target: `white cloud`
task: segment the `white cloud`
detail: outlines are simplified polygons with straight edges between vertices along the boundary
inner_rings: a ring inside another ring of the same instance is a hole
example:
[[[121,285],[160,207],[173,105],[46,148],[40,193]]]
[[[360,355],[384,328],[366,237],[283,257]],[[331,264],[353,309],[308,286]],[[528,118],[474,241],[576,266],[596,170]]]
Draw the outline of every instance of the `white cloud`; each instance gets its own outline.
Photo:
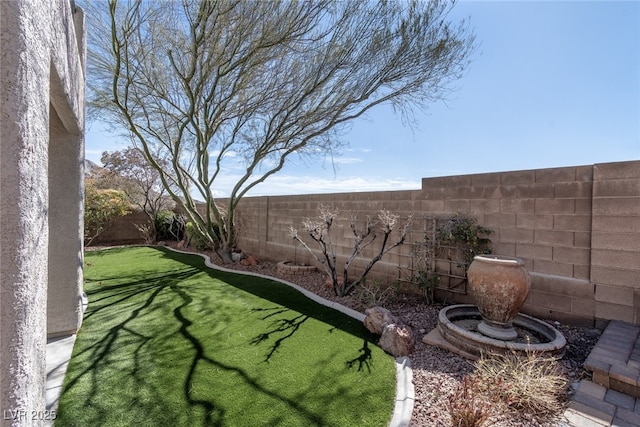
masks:
[[[359,177],[353,177],[330,179],[314,176],[304,176],[282,174],[272,176],[262,183],[253,188],[246,196],[288,195],[333,193],[376,191],[411,190],[421,189],[421,181],[401,178]],[[217,179],[213,192],[216,197],[223,198],[228,196],[240,175],[224,175]],[[203,199],[199,194],[193,193],[196,199]]]
[[[338,164],[351,164],[362,163],[363,161],[362,159],[354,157],[336,157],[334,158],[333,159],[333,163]]]
[[[265,183],[261,184],[251,191],[249,195],[255,196],[262,195],[285,195],[306,194],[373,191],[408,190],[421,189],[421,181],[401,178],[357,177],[351,177],[336,179],[329,179],[311,176],[298,176],[280,175],[269,178]]]

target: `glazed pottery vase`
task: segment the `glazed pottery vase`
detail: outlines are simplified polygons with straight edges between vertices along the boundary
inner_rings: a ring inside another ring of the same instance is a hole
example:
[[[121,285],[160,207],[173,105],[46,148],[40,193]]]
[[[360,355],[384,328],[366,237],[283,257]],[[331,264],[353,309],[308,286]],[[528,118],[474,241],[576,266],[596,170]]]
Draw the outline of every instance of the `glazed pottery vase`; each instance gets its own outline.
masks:
[[[477,305],[483,320],[478,324],[478,331],[484,335],[501,340],[513,340],[517,338],[517,331],[513,328],[512,323],[526,299],[530,289],[531,281],[522,259],[512,257],[492,255],[481,255],[475,257],[467,272],[469,291]]]

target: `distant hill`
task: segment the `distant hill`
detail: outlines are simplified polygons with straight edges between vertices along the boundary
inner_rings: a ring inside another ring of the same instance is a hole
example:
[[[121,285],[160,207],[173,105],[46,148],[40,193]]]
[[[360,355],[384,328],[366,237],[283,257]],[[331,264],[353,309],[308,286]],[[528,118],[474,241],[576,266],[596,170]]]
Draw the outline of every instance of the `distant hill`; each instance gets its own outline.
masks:
[[[95,178],[104,178],[106,175],[107,169],[90,160],[85,159],[85,179]],[[113,179],[106,181],[98,179],[98,188],[112,188],[118,190],[125,190],[119,185],[115,183],[119,182],[121,183],[126,182],[126,178],[119,177],[119,179],[113,180]],[[168,209],[175,209],[177,204],[167,195],[163,195],[162,198],[164,207]],[[151,199],[157,198],[157,193],[151,191],[149,195]],[[133,187],[129,185],[129,190]],[[106,187],[110,185],[114,187]],[[136,188],[134,184],[133,188]],[[131,191],[129,194],[131,196]]]
[[[84,162],[85,170],[85,179],[87,178],[91,178],[95,177],[100,174],[100,172],[104,170],[105,169],[92,161],[87,159],[86,158]]]

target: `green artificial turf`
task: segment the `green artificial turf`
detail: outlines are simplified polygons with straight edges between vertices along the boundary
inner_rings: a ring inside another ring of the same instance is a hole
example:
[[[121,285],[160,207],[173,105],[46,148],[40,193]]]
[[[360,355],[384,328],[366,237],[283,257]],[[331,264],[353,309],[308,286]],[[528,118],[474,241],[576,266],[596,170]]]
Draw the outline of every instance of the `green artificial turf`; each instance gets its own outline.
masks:
[[[128,426],[386,426],[393,411],[395,391],[395,368],[393,358],[374,345],[375,339],[359,321],[312,301],[293,289],[276,281],[233,273],[220,272],[206,267],[202,258],[158,248],[138,247],[113,249],[86,253],[84,274],[89,303],[68,369],[55,426]]]

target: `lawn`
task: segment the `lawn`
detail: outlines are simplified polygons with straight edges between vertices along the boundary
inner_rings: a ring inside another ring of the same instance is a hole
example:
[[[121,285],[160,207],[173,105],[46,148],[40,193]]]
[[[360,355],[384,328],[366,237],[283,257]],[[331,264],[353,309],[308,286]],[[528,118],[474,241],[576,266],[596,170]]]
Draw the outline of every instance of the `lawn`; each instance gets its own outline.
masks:
[[[359,321],[310,300],[297,291],[277,281],[208,269],[201,257],[158,248],[136,247],[86,252],[84,276],[89,302],[69,366],[60,403],[56,426],[323,426],[386,426],[391,418],[395,394],[395,367],[393,359],[374,344],[376,340]]]

